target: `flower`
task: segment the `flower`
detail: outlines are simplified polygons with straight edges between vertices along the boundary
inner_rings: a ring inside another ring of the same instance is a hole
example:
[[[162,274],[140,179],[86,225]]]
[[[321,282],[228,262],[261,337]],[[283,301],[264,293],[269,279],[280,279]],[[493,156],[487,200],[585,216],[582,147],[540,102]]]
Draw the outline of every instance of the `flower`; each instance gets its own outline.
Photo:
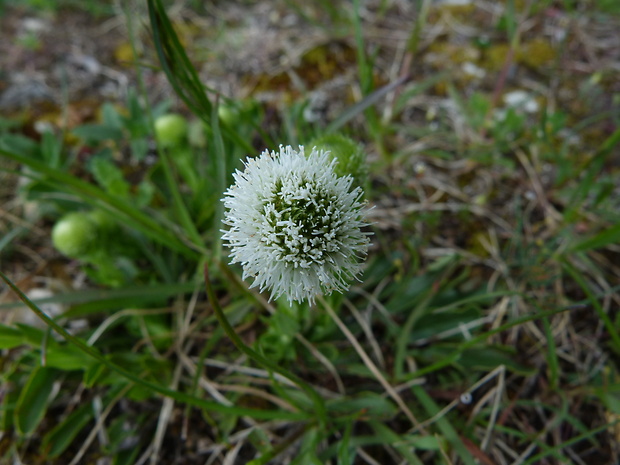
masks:
[[[361,261],[366,255],[369,244],[368,233],[361,230],[366,225],[362,190],[358,187],[351,190],[352,176],[338,177],[333,170],[338,160],[331,158],[329,152],[315,149],[306,158],[303,145],[296,151],[290,146],[280,146],[279,152],[265,150],[260,157],[246,160],[244,172],[237,170],[234,174],[235,183],[225,192],[224,203],[226,210],[224,222],[230,229],[223,231],[223,239],[231,250],[231,263],[241,263],[243,270],[243,279],[254,277],[251,287],[270,290],[272,299],[285,295],[290,302],[307,300],[312,303],[316,295],[346,290],[350,281],[361,273]]]

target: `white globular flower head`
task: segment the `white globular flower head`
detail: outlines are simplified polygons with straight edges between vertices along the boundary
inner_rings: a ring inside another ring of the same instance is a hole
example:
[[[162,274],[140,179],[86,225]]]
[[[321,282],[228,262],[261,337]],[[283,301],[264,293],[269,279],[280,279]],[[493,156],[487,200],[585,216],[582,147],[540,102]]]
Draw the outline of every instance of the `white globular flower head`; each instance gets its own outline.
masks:
[[[235,183],[225,192],[224,203],[226,210],[224,222],[229,228],[223,232],[223,239],[230,250],[231,263],[241,263],[243,270],[243,279],[254,277],[253,287],[271,291],[271,299],[285,295],[290,302],[307,300],[312,303],[316,295],[346,290],[351,280],[358,277],[361,271],[361,262],[366,255],[369,244],[368,234],[361,230],[367,225],[361,188],[350,189],[354,179],[350,176],[338,177],[333,170],[337,161],[329,157],[329,152],[314,149],[307,157],[302,146],[296,151],[290,146],[280,146],[279,152],[265,150],[260,157],[245,160],[245,170],[234,172]]]

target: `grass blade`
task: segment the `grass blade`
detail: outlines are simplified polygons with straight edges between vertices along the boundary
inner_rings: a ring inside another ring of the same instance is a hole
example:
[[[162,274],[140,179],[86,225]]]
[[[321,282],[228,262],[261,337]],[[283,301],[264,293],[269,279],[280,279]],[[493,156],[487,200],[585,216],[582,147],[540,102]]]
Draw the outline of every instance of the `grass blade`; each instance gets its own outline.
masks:
[[[160,0],[147,0],[153,40],[163,70],[176,93],[195,114],[209,124],[212,110],[212,105],[207,96],[203,85],[187,55],[176,33]]]
[[[79,338],[72,335],[50,318],[29,299],[1,270],[0,277],[19,298],[27,306],[49,327],[58,333],[66,340],[80,349],[85,353],[128,380],[153,392],[172,398],[178,402],[191,405],[210,411],[232,415],[252,417],[256,419],[303,420],[309,419],[309,415],[302,412],[293,412],[277,410],[266,410],[235,406],[229,406],[200,398],[181,392],[172,390],[164,386],[144,380],[137,374],[131,372],[112,362],[93,347],[89,346]]]
[[[447,418],[443,417],[437,419],[436,424],[442,434],[457,452],[466,465],[476,465],[476,462],[461,440],[457,432]],[[440,411],[439,407],[421,386],[412,386],[412,390],[420,402],[423,407],[431,417],[437,415]]]
[[[570,263],[564,259],[561,262],[563,267],[574,280],[581,288],[594,308],[609,334],[611,338],[612,348],[617,354],[620,354],[620,335],[616,327],[595,296],[579,271]]]
[[[348,108],[342,113],[332,122],[327,127],[324,132],[328,133],[333,132],[339,129],[347,123],[383,98],[395,89],[409,80],[411,76],[405,75],[369,94],[360,101]]]
[[[613,150],[620,142],[620,129],[618,129],[602,143],[600,149],[587,161],[586,165],[582,168],[584,172],[583,177],[568,203],[571,207],[564,214],[565,218],[570,219],[574,217],[578,208],[591,191],[592,187],[597,181],[597,176],[601,171],[609,155],[614,154]]]
[[[87,423],[93,419],[92,405],[89,403],[85,403],[67,417],[55,426],[50,432],[46,434],[43,441],[44,445],[49,446],[48,455],[51,457],[57,457],[65,451],[73,441],[80,431],[85,427]]]
[[[202,248],[203,241],[191,217],[178,188],[178,183],[172,172],[172,165],[168,151],[163,147],[159,152],[162,161],[162,165],[167,185],[171,195],[174,214],[193,243],[198,248]]]
[[[148,0],[148,6],[152,35],[156,51],[163,70],[176,93],[193,113],[209,126],[213,124],[213,105],[207,95],[205,87],[188,57],[169,19],[161,0]],[[229,139],[233,141],[247,152],[252,154],[253,150],[252,145],[235,131],[230,129],[227,125],[223,125],[222,129]]]
[[[226,172],[227,174],[226,154],[218,117],[217,112],[218,101],[211,111],[213,111],[212,118],[213,123],[212,127],[214,147],[214,155],[216,178],[216,191],[221,198],[226,187]],[[218,230],[222,224],[224,213],[224,207],[223,202],[218,201],[215,208],[214,229],[215,231],[213,249],[214,258],[219,261],[222,253],[221,246],[221,235]]]
[[[487,340],[490,336],[507,330],[513,327],[521,325],[527,322],[540,319],[545,318],[570,310],[571,307],[565,307],[552,310],[546,311],[517,318],[509,322],[491,330],[481,334],[461,344],[459,348],[448,354],[441,360],[404,377],[403,381],[418,378],[450,365],[458,360],[462,355],[465,350],[480,344]]]
[[[572,252],[582,252],[607,246],[607,245],[620,243],[620,222],[600,232],[594,236],[586,239],[575,244],[570,250]]]

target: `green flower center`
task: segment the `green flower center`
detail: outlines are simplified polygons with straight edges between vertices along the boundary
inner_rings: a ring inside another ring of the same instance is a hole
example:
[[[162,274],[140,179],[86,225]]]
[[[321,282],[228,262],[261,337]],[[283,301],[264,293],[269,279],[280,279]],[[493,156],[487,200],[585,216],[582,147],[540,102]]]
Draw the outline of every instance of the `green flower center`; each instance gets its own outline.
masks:
[[[301,180],[294,189],[284,189],[281,182],[276,183],[272,199],[265,204],[264,211],[268,226],[268,232],[265,242],[279,251],[279,259],[292,263],[296,266],[307,267],[312,263],[323,262],[330,253],[338,249],[339,210],[336,205],[336,197],[330,194],[311,181]]]

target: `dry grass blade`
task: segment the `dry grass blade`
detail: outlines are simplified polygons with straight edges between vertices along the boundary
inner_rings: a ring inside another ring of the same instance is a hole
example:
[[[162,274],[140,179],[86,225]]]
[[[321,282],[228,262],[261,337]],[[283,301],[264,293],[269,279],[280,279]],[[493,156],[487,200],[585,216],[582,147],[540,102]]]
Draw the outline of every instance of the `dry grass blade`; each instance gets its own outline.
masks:
[[[387,381],[383,375],[374,363],[366,353],[355,337],[322,296],[318,298],[322,306],[343,333],[347,339],[351,344],[363,362],[398,406],[416,428],[425,433],[424,428],[415,417],[409,408],[398,393]]]
[[[119,392],[106,407],[104,411],[97,417],[96,423],[73,458],[69,463],[69,465],[78,465],[86,453],[88,449],[98,435],[105,431],[105,421],[112,411],[118,402],[122,400],[127,393],[134,385],[129,384],[119,391]]]

